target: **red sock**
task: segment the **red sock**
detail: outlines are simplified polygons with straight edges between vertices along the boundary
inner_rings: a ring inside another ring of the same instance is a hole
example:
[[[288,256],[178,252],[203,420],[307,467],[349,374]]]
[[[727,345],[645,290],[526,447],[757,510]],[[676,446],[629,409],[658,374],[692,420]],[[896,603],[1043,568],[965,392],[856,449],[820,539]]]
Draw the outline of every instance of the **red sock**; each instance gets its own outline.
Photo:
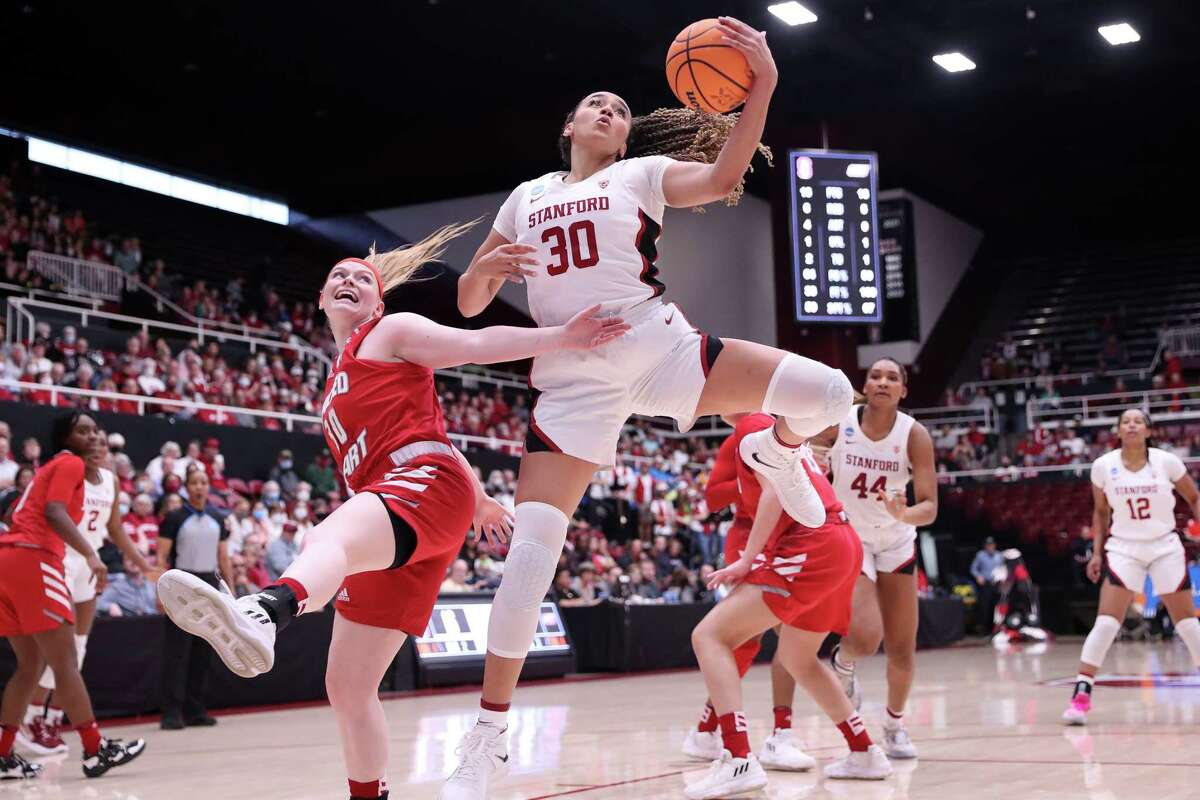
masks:
[[[865,726],[858,713],[854,713],[845,720],[836,725],[843,734],[851,751],[856,752],[866,751],[871,745],[872,741],[868,734]]]
[[[776,706],[773,708],[774,720],[774,727],[777,729],[790,729],[792,725],[792,708],[789,706]]]
[[[373,781],[361,782],[353,780],[348,780],[349,788],[351,796],[356,800],[372,800],[382,797],[387,788],[386,785],[386,780],[381,778]]]
[[[761,649],[761,639],[757,637],[746,642],[734,649],[733,653],[735,661],[737,665],[739,677],[744,677]]]
[[[7,758],[12,755],[15,739],[18,729],[16,726],[1,725],[0,728],[0,758]]]
[[[292,578],[285,577],[276,582],[280,585],[286,586],[291,589],[295,596],[297,603],[296,617],[304,613],[306,609],[306,603],[309,595],[305,587],[298,581]]]
[[[718,719],[714,709],[710,701],[706,701],[697,730],[704,733],[714,733],[718,728]]]
[[[99,750],[101,746],[101,738],[100,729],[94,719],[87,722],[79,724],[75,728],[80,737],[83,748],[84,756],[90,756],[95,755]]]
[[[748,729],[744,713],[740,711],[736,711],[720,716],[718,721],[720,726],[724,748],[730,751],[731,755],[737,758],[746,758],[750,751],[748,736]]]

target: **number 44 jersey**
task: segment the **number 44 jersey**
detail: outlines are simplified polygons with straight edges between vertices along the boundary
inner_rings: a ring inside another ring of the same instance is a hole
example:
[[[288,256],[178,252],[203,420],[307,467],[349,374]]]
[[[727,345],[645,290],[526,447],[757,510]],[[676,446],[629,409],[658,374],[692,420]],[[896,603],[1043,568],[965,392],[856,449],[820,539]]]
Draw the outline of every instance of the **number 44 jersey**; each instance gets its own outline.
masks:
[[[673,160],[662,155],[619,160],[582,181],[567,184],[565,172],[551,173],[519,185],[502,205],[492,227],[510,242],[535,247],[538,265],[527,267],[537,274],[526,279],[531,315],[540,327],[563,324],[580,311],[600,302],[603,313],[623,312],[641,302],[662,294],[665,288],[658,280],[656,241],[661,231],[664,210],[663,175]]]
[[[906,493],[911,474],[908,452],[908,439],[915,419],[899,411],[891,431],[882,440],[874,441],[866,436],[861,427],[862,406],[855,406],[839,427],[836,441],[830,452],[830,464],[833,475],[833,486],[853,526],[864,542],[883,540],[896,541],[915,537],[916,529],[897,520],[889,514],[883,502],[881,493]]]

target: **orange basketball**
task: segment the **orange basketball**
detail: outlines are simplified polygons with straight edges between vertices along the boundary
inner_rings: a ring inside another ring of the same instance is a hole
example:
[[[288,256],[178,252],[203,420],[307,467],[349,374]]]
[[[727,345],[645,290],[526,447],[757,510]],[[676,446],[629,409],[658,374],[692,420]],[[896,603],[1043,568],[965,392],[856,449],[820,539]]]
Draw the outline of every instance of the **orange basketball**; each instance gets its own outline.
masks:
[[[733,110],[745,101],[753,82],[753,77],[743,53],[723,42],[717,19],[703,19],[689,25],[674,39],[669,48],[666,61],[666,73],[669,85],[677,98],[685,105],[701,111],[723,113]]]

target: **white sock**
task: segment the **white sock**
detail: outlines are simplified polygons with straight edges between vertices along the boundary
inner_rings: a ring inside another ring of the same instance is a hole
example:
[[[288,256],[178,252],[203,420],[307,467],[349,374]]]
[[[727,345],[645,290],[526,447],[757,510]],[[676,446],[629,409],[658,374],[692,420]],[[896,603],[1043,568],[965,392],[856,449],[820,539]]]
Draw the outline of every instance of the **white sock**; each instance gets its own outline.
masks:
[[[1179,636],[1184,642],[1191,654],[1195,666],[1200,669],[1200,621],[1195,617],[1190,617],[1176,624],[1175,629]]]
[[[855,662],[843,659],[840,648],[840,646],[833,651],[833,665],[836,671],[846,675],[851,675],[855,670]]]
[[[507,726],[507,709],[503,711],[490,710],[481,706],[478,718],[479,723],[493,726],[503,728]]]
[[[904,727],[903,713],[895,713],[890,707],[886,707],[886,711],[884,725],[885,729],[893,730]]]

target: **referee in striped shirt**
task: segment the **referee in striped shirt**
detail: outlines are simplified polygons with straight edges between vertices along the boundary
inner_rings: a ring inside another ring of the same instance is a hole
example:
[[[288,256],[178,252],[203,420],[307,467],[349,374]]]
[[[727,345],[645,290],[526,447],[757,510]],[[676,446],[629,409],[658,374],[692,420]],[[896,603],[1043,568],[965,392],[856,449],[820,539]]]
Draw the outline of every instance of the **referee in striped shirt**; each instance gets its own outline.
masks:
[[[196,466],[189,470],[185,483],[187,496],[183,507],[167,515],[160,527],[158,542],[159,564],[165,568],[175,568],[189,572],[215,587],[221,575],[228,586],[233,586],[232,566],[226,542],[229,533],[222,514],[209,503],[209,481],[204,468]],[[205,695],[213,654],[210,646],[203,640],[188,634],[164,617],[166,627],[163,646],[162,714],[161,727],[165,730],[177,730],[189,726],[213,726],[217,721],[206,712]]]

